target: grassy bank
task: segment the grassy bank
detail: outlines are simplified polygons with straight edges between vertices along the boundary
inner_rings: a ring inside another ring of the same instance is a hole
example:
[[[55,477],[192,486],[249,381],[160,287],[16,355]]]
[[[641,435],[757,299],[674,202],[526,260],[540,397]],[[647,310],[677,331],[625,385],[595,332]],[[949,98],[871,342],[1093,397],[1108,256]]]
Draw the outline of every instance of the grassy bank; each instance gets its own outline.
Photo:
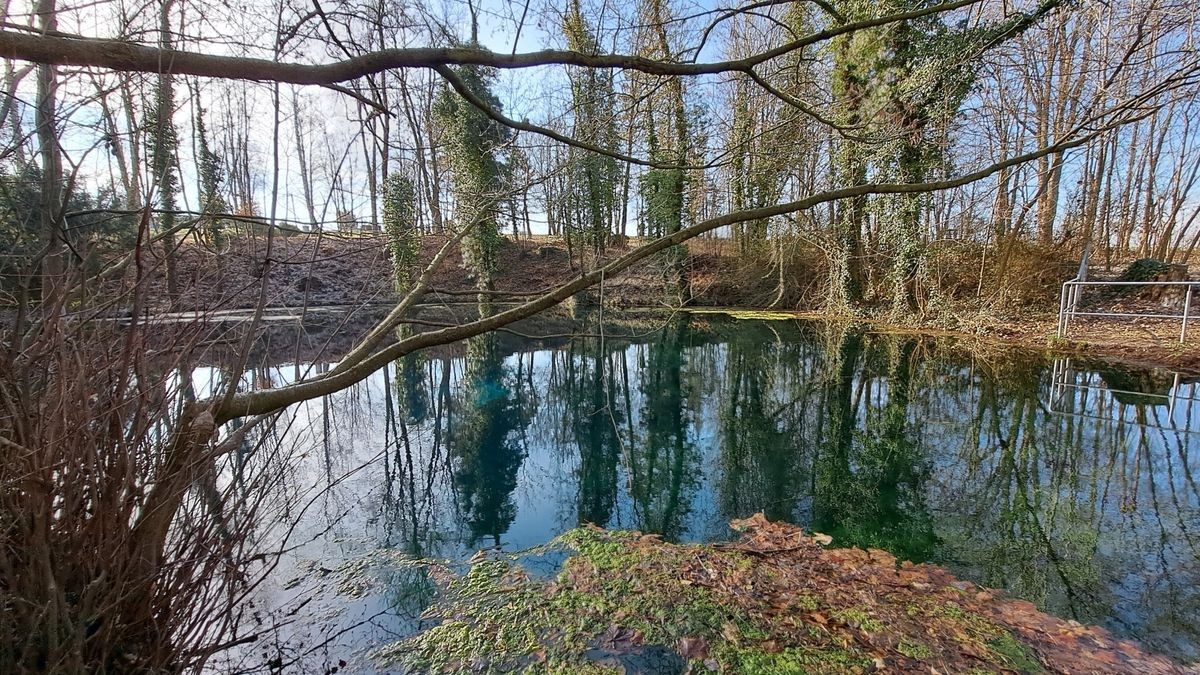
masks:
[[[449,579],[429,615],[440,622],[425,632],[378,650],[376,659],[417,672],[658,673],[856,673],[879,672],[1033,673],[1158,673],[1193,672],[1164,658],[1142,653],[1133,643],[1113,639],[1105,630],[1049,617],[1026,602],[1000,598],[995,593],[957,580],[939,567],[901,563],[885,551],[827,548],[828,537],[807,535],[794,526],[768,522],[760,515],[733,524],[744,536],[730,545],[677,545],[635,533],[583,528],[563,534],[554,544],[571,554],[554,581],[535,580],[511,561],[491,559],[476,563],[463,575]]]

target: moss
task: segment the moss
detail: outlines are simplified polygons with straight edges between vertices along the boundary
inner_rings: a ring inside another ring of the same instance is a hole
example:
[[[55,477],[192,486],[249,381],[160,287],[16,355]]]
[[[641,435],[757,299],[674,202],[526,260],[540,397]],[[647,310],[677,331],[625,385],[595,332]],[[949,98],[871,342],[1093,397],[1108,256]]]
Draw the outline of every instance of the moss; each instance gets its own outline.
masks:
[[[553,593],[525,579],[506,561],[481,562],[447,588],[443,622],[419,635],[377,652],[375,657],[386,662],[400,661],[413,670],[432,672],[454,672],[465,666],[486,671],[501,671],[518,668],[532,672],[606,672],[603,666],[586,662],[582,656],[604,631],[614,625],[637,634],[642,644],[672,646],[683,638],[698,635],[738,635],[732,641],[752,642],[768,636],[745,612],[718,602],[709,589],[682,584],[674,572],[687,554],[682,546],[678,556],[648,555],[636,545],[637,536],[580,528],[563,535],[558,541],[577,552],[565,564]]]
[[[787,321],[798,319],[797,313],[763,310],[704,308],[693,308],[688,311],[694,314],[717,314],[726,315],[732,318],[744,320]]]
[[[836,585],[834,575],[815,581],[807,575],[820,567],[785,567],[735,549],[661,543],[657,538],[585,528],[565,534],[553,544],[572,551],[553,584],[533,581],[508,560],[482,562],[447,584],[432,613],[442,623],[375,653],[380,661],[403,664],[410,672],[460,672],[605,673],[622,671],[625,658],[689,660],[692,673],[712,667],[731,673],[836,673],[869,671],[890,651],[913,661],[930,662],[964,652],[981,661],[956,665],[1035,673],[1044,672],[1038,658],[1012,631],[966,606],[957,591],[867,594]],[[808,555],[820,557],[828,554],[816,544]]]
[[[798,608],[809,611],[814,611],[818,609],[821,604],[816,596],[809,594],[801,594],[794,599],[794,603]]]
[[[558,539],[561,543],[575,550],[578,554],[575,559],[584,560],[598,567],[605,568],[616,568],[635,560],[637,556],[628,545],[636,538],[632,533],[614,532],[604,535],[599,531],[592,528],[578,528],[561,535]]]
[[[623,675],[624,670],[620,668],[588,663],[582,664],[573,663],[567,664],[556,663],[532,666],[526,670],[547,675]]]
[[[995,656],[998,664],[1021,673],[1040,673],[1045,671],[1040,662],[1030,649],[1016,638],[1009,630],[987,618],[967,610],[952,601],[934,602],[924,607],[910,607],[910,612],[935,616],[950,621],[960,629],[961,640],[982,647]]]
[[[735,651],[728,660],[733,667],[733,671],[745,675],[777,675],[835,673],[852,672],[856,669],[866,670],[872,664],[872,660],[864,653],[855,649],[836,649],[788,648],[778,652],[770,653],[760,650],[750,649]]]
[[[584,592],[565,590],[556,595],[555,604],[565,610],[592,609],[621,616],[627,627],[642,631],[648,641],[670,643],[679,638],[705,631],[720,630],[726,623],[747,624],[749,619],[734,608],[720,604],[708,589],[681,583],[676,572],[686,562],[688,547],[673,547],[666,552],[659,550],[652,556],[634,544],[638,538],[621,533],[610,534],[588,528],[581,528],[565,534],[561,540],[575,549],[579,554],[567,561],[561,577],[584,576],[597,583],[589,584]]]
[[[899,643],[896,648],[898,652],[907,657],[916,660],[923,660],[933,657],[934,653],[925,645],[919,642],[908,639],[902,639]]]
[[[1018,640],[1011,632],[1001,629],[999,634],[987,641],[987,645],[993,654],[997,656],[1004,665],[1017,672],[1034,674],[1044,672],[1043,666],[1029,648]]]
[[[847,608],[835,611],[830,616],[849,625],[869,633],[876,633],[885,630],[885,625],[860,608]]]
[[[553,625],[544,596],[529,584],[504,561],[486,561],[475,565],[463,576],[450,583],[446,593],[457,611],[442,622],[411,640],[389,646],[376,653],[377,658],[386,661],[402,660],[412,668],[437,672],[452,671],[459,664],[470,662],[479,654],[488,654],[496,660],[518,660],[535,652]]]

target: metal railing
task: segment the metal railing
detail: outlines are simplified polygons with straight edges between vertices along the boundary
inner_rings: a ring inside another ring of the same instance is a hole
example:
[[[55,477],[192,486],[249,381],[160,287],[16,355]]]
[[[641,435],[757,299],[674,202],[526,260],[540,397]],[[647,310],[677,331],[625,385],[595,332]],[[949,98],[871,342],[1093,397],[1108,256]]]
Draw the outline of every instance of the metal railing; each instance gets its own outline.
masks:
[[[1083,316],[1098,317],[1181,319],[1180,344],[1186,343],[1188,321],[1200,318],[1191,312],[1193,297],[1197,281],[1147,281],[1143,282],[1123,281],[1084,281],[1077,277],[1064,283],[1060,296],[1060,305],[1057,334],[1059,338],[1067,338],[1072,319]],[[1182,314],[1165,314],[1093,311],[1079,311],[1078,306],[1083,289],[1089,286],[1179,286],[1186,287],[1183,310]]]
[[[1164,425],[1141,421],[1132,422],[1141,426],[1174,430],[1188,434],[1200,434],[1200,429],[1191,429],[1186,422],[1181,424],[1176,421],[1177,412],[1186,420],[1197,419],[1195,409],[1200,406],[1200,392],[1194,381],[1186,384],[1180,372],[1171,373],[1172,379],[1169,391],[1165,394],[1158,394],[1113,388],[1103,381],[1098,374],[1085,370],[1076,370],[1072,358],[1060,358],[1055,360],[1052,367],[1049,394],[1045,404],[1047,411],[1053,414],[1079,418],[1106,421],[1132,421],[1126,419],[1123,412],[1119,412],[1117,418],[1083,410],[1075,410],[1069,400],[1073,393],[1089,392],[1093,407],[1100,402],[1100,396],[1107,394],[1109,399],[1104,409],[1121,411],[1125,407],[1134,408],[1139,404],[1121,404],[1113,406],[1113,399],[1122,394],[1158,398],[1166,405],[1168,423]],[[1185,385],[1189,389],[1184,393]]]

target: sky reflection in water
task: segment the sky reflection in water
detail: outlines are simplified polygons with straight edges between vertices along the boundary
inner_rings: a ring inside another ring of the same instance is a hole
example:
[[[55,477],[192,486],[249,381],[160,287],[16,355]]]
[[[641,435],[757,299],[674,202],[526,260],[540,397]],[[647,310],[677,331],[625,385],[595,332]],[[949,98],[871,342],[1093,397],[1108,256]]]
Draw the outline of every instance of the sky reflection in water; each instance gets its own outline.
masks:
[[[426,568],[391,564],[401,554],[460,560],[487,546],[518,552],[584,522],[655,532],[671,540],[706,541],[730,538],[727,522],[760,511],[832,535],[836,544],[884,548],[905,559],[942,563],[963,577],[1030,600],[1051,613],[1100,625],[1182,659],[1196,659],[1200,636],[1200,577],[1195,536],[1200,524],[1200,495],[1194,477],[1200,462],[1190,449],[1200,446],[1200,387],[1163,372],[1053,360],[1018,350],[974,355],[949,340],[865,333],[857,329],[787,321],[749,321],[697,316],[676,318],[661,331],[633,340],[581,338],[551,347],[507,336],[475,337],[454,355],[408,357],[348,391],[297,406],[278,447],[295,448],[279,498],[299,525],[288,540],[294,548],[264,587],[257,608],[266,625],[289,620],[269,644],[257,644],[245,658],[279,655],[313,671],[342,660],[364,665],[364,652],[410,631],[433,591]],[[246,382],[291,380],[295,368],[263,369]]]

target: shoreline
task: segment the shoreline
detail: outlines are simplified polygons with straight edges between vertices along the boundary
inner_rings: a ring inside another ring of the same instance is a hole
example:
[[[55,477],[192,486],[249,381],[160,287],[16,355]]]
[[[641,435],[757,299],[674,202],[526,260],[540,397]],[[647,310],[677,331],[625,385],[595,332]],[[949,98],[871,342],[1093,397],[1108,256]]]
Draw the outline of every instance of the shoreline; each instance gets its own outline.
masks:
[[[1176,336],[1173,343],[1166,333],[1172,329],[1178,334],[1179,324],[1159,326],[1157,332],[1146,326],[1140,332],[1115,323],[1091,322],[1085,337],[1056,338],[1056,324],[1053,319],[1037,318],[997,322],[973,332],[922,323],[900,323],[872,316],[831,316],[818,311],[765,309],[742,307],[695,307],[682,310],[695,314],[719,314],[748,319],[791,319],[832,322],[841,321],[870,326],[875,332],[950,337],[959,339],[973,346],[986,345],[1017,347],[1047,354],[1113,361],[1135,366],[1172,369],[1188,375],[1200,376],[1200,324],[1189,328],[1188,342],[1180,345]]]
[[[606,320],[639,322],[640,316],[680,314],[698,316],[713,315],[752,320],[788,320],[861,325],[876,333],[954,338],[974,351],[985,352],[996,349],[1017,348],[1046,355],[1108,361],[1136,367],[1174,370],[1188,377],[1200,376],[1200,325],[1190,329],[1187,344],[1178,343],[1178,324],[1131,326],[1094,321],[1066,339],[1057,339],[1054,318],[1035,317],[991,322],[974,330],[948,328],[934,323],[900,322],[868,315],[837,316],[814,310],[767,309],[751,307],[686,306],[681,308],[647,305],[631,305],[622,307],[604,307],[603,314]],[[364,318],[380,314],[393,303],[376,301],[302,306],[274,305],[264,308],[263,322],[279,326],[322,316],[362,313]],[[254,310],[239,308],[210,311],[189,310],[152,315],[150,319],[163,324],[192,325],[197,321],[206,324],[237,324],[251,317]],[[566,325],[579,320],[571,316],[570,310],[560,304],[519,323],[530,325],[546,322],[557,331],[553,338],[563,338],[570,330]],[[472,303],[447,304],[431,300],[417,305],[419,318],[422,311],[447,312],[455,316],[458,308],[474,307]],[[125,321],[126,316],[112,316],[106,320]],[[412,325],[421,326],[425,321],[416,317]]]
[[[685,311],[696,314],[721,313],[744,318],[789,318],[865,324],[880,332],[951,336],[971,344],[1013,346],[1066,356],[1101,357],[1139,366],[1164,367],[1200,376],[1200,321],[1191,324],[1188,343],[1179,344],[1180,321],[1077,319],[1067,340],[1056,338],[1057,316],[1051,304],[1058,295],[1058,285],[1040,281],[1035,302],[981,310],[978,298],[951,301],[936,320],[914,318],[895,321],[880,307],[838,317],[818,309],[775,309],[763,306],[754,292],[735,292],[728,287],[729,263],[708,253],[692,253],[695,293],[694,304],[674,309],[659,302],[663,292],[663,277],[652,265],[611,278],[605,285],[603,312],[616,316],[628,313]],[[269,272],[267,299],[272,308],[356,307],[368,304],[390,306],[394,301],[391,264],[380,238],[326,239],[320,246],[309,236],[276,241],[280,263]],[[254,264],[257,240],[241,241],[229,256],[218,257],[199,247],[185,247],[180,256],[180,273],[193,284],[183,290],[179,312],[208,314],[253,309],[262,277]],[[503,272],[495,281],[498,292],[526,293],[530,287],[549,288],[569,280],[576,272],[565,249],[553,242],[509,242],[500,253]],[[434,276],[427,305],[469,305],[475,283],[459,256],[452,255]],[[420,259],[432,259],[440,240],[436,237],[422,238]],[[166,298],[163,278],[151,278],[152,297]],[[808,305],[818,300],[803,294],[791,301]]]

